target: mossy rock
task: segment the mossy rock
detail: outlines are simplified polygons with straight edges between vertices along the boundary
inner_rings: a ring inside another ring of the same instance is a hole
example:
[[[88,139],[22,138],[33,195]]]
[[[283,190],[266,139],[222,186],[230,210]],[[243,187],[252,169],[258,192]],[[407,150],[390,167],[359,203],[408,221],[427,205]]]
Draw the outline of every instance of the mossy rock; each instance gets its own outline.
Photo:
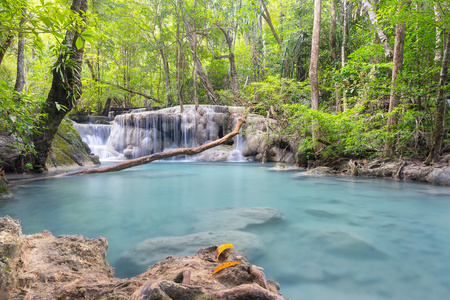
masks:
[[[73,124],[74,122],[68,119],[64,119],[59,126],[58,131],[54,138],[51,151],[47,160],[47,167],[52,168],[79,166],[90,166],[100,163],[97,156],[91,155],[91,151],[88,145],[82,141],[81,137],[78,132],[74,129]]]

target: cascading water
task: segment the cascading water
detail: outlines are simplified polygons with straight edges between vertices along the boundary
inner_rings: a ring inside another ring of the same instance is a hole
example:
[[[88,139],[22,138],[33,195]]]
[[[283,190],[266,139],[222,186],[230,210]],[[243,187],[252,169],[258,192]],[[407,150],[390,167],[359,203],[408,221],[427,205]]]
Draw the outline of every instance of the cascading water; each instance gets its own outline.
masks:
[[[196,111],[194,105],[186,105],[182,113],[179,106],[156,111],[136,112],[117,116],[112,126],[87,124],[77,124],[76,127],[83,139],[91,148],[94,153],[100,156],[100,160],[119,160],[135,158],[182,147],[187,148],[199,146],[222,137],[232,130],[236,123],[236,117],[242,113],[241,109],[216,106],[201,105]],[[233,149],[229,146],[214,148],[194,157],[179,157],[174,159],[183,159],[209,161],[246,161],[242,153],[245,146],[245,141],[241,130],[239,135],[235,137]],[[104,128],[108,128],[108,134]],[[102,135],[97,137],[96,134]],[[230,108],[234,113],[230,112]]]
[[[82,138],[82,140],[88,144],[93,154],[97,155],[103,160],[115,156],[111,152],[107,150],[107,142],[111,132],[111,125],[87,124],[79,124],[75,123],[74,127],[78,132]]]

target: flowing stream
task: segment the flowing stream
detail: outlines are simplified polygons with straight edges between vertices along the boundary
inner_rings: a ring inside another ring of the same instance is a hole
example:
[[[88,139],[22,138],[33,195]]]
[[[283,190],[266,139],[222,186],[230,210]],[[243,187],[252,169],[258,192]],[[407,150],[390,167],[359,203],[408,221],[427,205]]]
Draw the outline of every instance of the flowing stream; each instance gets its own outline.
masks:
[[[268,278],[280,283],[283,296],[295,299],[368,299],[447,300],[450,293],[450,189],[445,187],[376,179],[360,179],[341,177],[325,177],[317,178],[295,177],[293,173],[273,172],[257,163],[194,163],[160,162],[108,174],[99,174],[28,183],[13,191],[17,196],[13,199],[0,201],[0,216],[8,215],[21,221],[24,233],[29,234],[48,229],[55,235],[68,234],[81,234],[91,238],[103,236],[109,240],[108,262],[116,268],[116,277],[127,277],[145,271],[146,265],[126,269],[127,255],[138,244],[144,241],[178,240],[174,237],[184,237],[184,249],[157,247],[161,253],[142,253],[164,257],[167,251],[174,254],[193,255],[196,251],[188,245],[204,232],[227,232],[226,239],[216,243],[234,243],[237,249],[247,251],[250,263],[263,267]],[[194,247],[209,246],[196,243]]]

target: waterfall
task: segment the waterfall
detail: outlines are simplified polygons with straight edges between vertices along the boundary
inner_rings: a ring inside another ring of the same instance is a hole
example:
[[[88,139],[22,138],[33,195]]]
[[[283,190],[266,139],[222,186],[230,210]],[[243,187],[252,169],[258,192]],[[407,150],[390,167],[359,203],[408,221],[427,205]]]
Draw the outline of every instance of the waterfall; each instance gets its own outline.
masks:
[[[90,148],[92,153],[99,156],[103,160],[113,156],[111,152],[107,150],[107,142],[111,132],[111,125],[86,124],[81,124],[75,123],[74,127],[80,135],[83,141],[87,143]]]
[[[94,154],[99,155],[102,160],[111,159],[121,160],[130,159],[178,148],[189,148],[199,146],[222,137],[233,130],[238,116],[242,113],[238,108],[234,108],[232,113],[228,107],[203,105],[196,110],[194,105],[185,105],[182,114],[179,106],[164,109],[157,111],[140,111],[116,116],[112,125],[77,124],[76,128],[82,138],[91,148]],[[241,130],[239,135],[235,137],[233,146],[219,146],[192,157],[176,157],[171,159],[219,161],[245,161],[242,152],[245,146],[245,140]]]

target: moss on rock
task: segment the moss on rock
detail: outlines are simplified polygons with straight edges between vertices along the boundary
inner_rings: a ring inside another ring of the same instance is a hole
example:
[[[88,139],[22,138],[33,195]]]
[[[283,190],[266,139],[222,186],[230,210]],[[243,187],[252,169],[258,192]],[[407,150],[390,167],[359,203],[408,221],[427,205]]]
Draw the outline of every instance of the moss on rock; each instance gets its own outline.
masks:
[[[78,132],[73,128],[73,121],[66,119],[64,119],[59,126],[57,134],[54,139],[51,151],[47,160],[47,167],[51,168],[94,165],[99,163],[98,157],[90,154],[90,149],[87,144],[83,142]]]

